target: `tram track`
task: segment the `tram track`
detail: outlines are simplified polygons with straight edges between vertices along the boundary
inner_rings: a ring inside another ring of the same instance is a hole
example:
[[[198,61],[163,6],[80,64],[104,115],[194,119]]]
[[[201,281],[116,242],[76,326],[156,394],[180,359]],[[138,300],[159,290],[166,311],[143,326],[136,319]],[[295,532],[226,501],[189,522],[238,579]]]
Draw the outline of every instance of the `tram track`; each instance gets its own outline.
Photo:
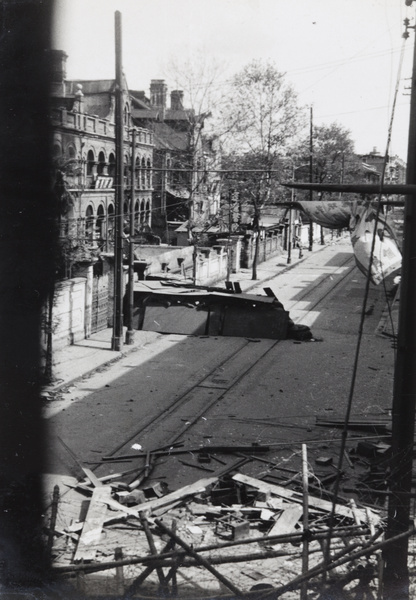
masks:
[[[306,290],[304,294],[299,297],[293,304],[290,304],[290,311],[297,310],[297,306],[316,291],[324,285],[326,281],[338,275],[339,276],[336,281],[334,281],[330,288],[314,302],[310,304],[306,310],[302,309],[305,315],[313,311],[331,294],[335,291],[337,287],[343,283],[347,277],[351,274],[355,267],[355,261],[353,257],[349,257],[343,264],[339,266],[337,270],[328,274],[325,278],[320,280],[316,285]],[[344,269],[347,263],[352,263],[344,273],[340,273],[338,269]]]
[[[149,436],[157,429],[165,429],[164,424],[168,423],[170,419],[177,419],[182,409],[187,408],[189,403],[193,403],[193,410],[187,410],[188,416],[191,412],[193,417],[187,417],[186,422],[168,438],[162,441],[167,446],[174,444],[181,440],[214,405],[221,401],[230,390],[235,386],[271,351],[279,344],[281,340],[261,340],[262,350],[256,353],[252,361],[248,364],[247,348],[255,345],[248,338],[245,343],[225,358],[221,363],[217,365],[187,389],[167,407],[150,416],[126,439],[106,455],[115,458],[134,440]],[[316,309],[350,275],[355,265],[351,265],[344,273],[339,271],[354,261],[353,257],[348,257],[336,270],[330,272],[315,285],[311,286],[291,305],[290,310],[296,310],[296,305],[320,291],[319,297],[308,306],[307,310],[303,310],[304,315]],[[228,367],[235,370],[237,363],[241,363],[239,372],[235,372],[228,381],[222,378]],[[195,412],[196,399],[199,394],[202,406]],[[202,392],[208,390],[211,396],[208,402],[206,396],[202,396]]]

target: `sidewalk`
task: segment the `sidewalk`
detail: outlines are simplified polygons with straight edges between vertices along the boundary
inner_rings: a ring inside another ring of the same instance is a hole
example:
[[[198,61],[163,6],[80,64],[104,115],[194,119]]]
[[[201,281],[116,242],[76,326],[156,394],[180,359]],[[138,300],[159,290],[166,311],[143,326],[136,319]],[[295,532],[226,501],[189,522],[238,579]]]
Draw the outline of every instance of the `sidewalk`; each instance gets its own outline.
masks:
[[[124,344],[121,351],[111,351],[112,328],[108,328],[93,335],[89,338],[58,350],[54,354],[53,374],[54,382],[44,388],[43,395],[54,394],[62,388],[90,374],[98,369],[117,361],[122,357],[133,351],[144,342],[140,331],[135,332],[134,341],[131,345]],[[299,250],[292,251],[291,264],[287,264],[287,254],[277,255],[259,264],[257,268],[257,280],[252,280],[252,269],[243,269],[232,275],[231,280],[239,282],[243,292],[247,292],[262,285],[279,273],[282,273],[293,268],[298,264],[307,260],[309,256],[325,248],[325,246],[315,242],[312,252],[304,249],[303,257],[299,259]],[[345,242],[345,238],[335,239],[329,243]],[[215,285],[224,285],[224,280]],[[124,340],[126,328],[124,328]]]

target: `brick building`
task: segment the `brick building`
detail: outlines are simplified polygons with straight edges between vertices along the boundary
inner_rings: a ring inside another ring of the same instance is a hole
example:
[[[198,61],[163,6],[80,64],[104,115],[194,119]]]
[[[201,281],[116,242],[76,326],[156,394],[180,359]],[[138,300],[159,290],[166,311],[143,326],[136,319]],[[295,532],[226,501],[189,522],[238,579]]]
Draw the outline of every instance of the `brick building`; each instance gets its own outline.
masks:
[[[50,111],[53,133],[53,158],[59,180],[64,191],[61,221],[61,232],[62,246],[66,248],[64,277],[87,277],[87,308],[85,319],[85,335],[111,325],[112,313],[115,199],[115,80],[71,81],[66,79],[66,62],[67,56],[63,51],[51,51],[54,77],[52,82]],[[152,131],[139,127],[136,133],[136,141],[134,177],[134,211],[136,233],[149,233],[152,221],[153,164],[154,136]],[[131,104],[126,81],[124,81],[124,181],[124,209],[126,228],[130,209],[132,178],[132,129]]]
[[[150,98],[142,91],[130,91],[132,120],[135,125],[149,129],[153,132],[155,149],[154,156],[153,230],[167,243],[178,243],[178,229],[200,230],[209,224],[218,213],[220,200],[220,174],[215,172],[220,168],[220,148],[217,140],[204,134],[204,125],[210,114],[196,114],[195,109],[183,107],[184,92],[176,89],[170,93],[170,107],[167,101],[168,92],[165,80],[152,80],[150,86]]]

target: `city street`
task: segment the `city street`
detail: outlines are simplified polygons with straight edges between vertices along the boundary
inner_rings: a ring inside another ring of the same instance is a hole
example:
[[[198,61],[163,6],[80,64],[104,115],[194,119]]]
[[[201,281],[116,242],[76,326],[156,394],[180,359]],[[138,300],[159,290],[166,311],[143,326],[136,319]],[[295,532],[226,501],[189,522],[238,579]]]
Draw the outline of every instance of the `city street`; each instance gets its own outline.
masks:
[[[294,321],[311,326],[314,341],[304,342],[179,335],[137,331],[138,346],[136,351],[88,378],[73,385],[61,400],[50,404],[45,413],[49,426],[48,489],[63,476],[77,475],[77,466],[64,444],[73,451],[80,462],[87,464],[101,477],[115,471],[112,463],[101,463],[101,457],[134,453],[133,444],[140,444],[144,451],[181,441],[188,446],[259,443],[274,445],[289,444],[293,451],[299,450],[302,441],[306,441],[320,452],[318,440],[340,437],[340,431],[315,426],[316,417],[329,415],[343,418],[349,395],[365,281],[364,276],[356,269],[349,240],[343,240],[310,255],[295,267],[267,281]],[[394,351],[391,339],[375,334],[386,304],[383,287],[370,286],[353,403],[352,413],[368,416],[386,414],[391,405]],[[165,479],[173,489],[190,482],[198,475],[198,470],[183,466],[177,458],[157,462],[152,477]],[[252,292],[262,293],[262,284]]]
[[[135,487],[135,482],[145,465],[149,465],[142,488],[152,490],[163,484],[165,492],[178,491],[221,472],[237,472],[236,477],[251,477],[293,486],[302,470],[301,446],[306,443],[311,492],[328,499],[322,481],[333,481],[340,450],[341,430],[349,398],[366,280],[356,267],[348,238],[314,250],[289,269],[282,268],[282,256],[261,264],[262,283],[255,284],[250,293],[261,293],[264,287],[270,287],[297,323],[310,325],[313,335],[312,341],[281,340],[183,335],[138,331],[135,350],[72,385],[44,409],[49,431],[45,499],[50,503],[54,486],[59,484],[60,498],[56,530],[64,531],[83,517],[84,496],[78,482],[86,479],[101,485],[96,477]],[[372,423],[384,422],[389,426],[392,395],[394,350],[392,337],[384,334],[391,329],[391,320],[386,319],[386,293],[392,285],[391,280],[386,288],[370,286],[366,307],[350,422],[360,422],[359,428],[349,427],[346,454],[343,458],[340,497],[354,498],[359,504],[363,497],[354,493],[368,475],[369,463],[358,454],[357,445],[388,441]],[[146,554],[146,546],[142,546],[127,532],[118,530],[117,537],[106,536],[98,544],[103,557],[113,554],[115,545],[122,547],[126,557]],[[290,576],[286,563],[257,562],[250,569],[261,567],[262,579],[275,585]],[[118,580],[108,570],[103,577],[89,579],[89,590],[108,589]],[[181,594],[196,594],[195,577],[182,574]],[[200,583],[205,593],[212,594],[225,589],[206,577]],[[241,581],[241,567],[229,565],[224,573],[235,582]],[[73,555],[64,550],[57,564],[69,565]],[[369,504],[382,502],[375,509],[383,509],[385,497],[373,498]],[[154,592],[157,580],[149,578],[146,589]],[[184,514],[180,535],[186,535],[187,519]],[[134,582],[140,572],[132,570],[129,581]],[[100,521],[104,519],[103,506],[99,505]],[[112,510],[124,508],[116,503]]]

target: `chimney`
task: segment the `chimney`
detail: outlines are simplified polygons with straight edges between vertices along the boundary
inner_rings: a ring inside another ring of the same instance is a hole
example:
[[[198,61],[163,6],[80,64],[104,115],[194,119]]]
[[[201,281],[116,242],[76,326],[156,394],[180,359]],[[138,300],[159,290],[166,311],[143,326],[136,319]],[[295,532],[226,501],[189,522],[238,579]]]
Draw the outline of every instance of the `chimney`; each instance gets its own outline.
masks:
[[[171,92],[171,109],[174,110],[182,110],[183,108],[183,101],[184,91],[175,90]]]
[[[50,49],[48,52],[50,61],[50,69],[52,81],[54,83],[63,83],[66,78],[66,63],[68,56],[64,51],[54,49]]]
[[[160,108],[165,109],[166,107],[167,93],[167,86],[164,80],[155,79],[151,80],[150,91],[151,101],[151,105],[156,108]]]

